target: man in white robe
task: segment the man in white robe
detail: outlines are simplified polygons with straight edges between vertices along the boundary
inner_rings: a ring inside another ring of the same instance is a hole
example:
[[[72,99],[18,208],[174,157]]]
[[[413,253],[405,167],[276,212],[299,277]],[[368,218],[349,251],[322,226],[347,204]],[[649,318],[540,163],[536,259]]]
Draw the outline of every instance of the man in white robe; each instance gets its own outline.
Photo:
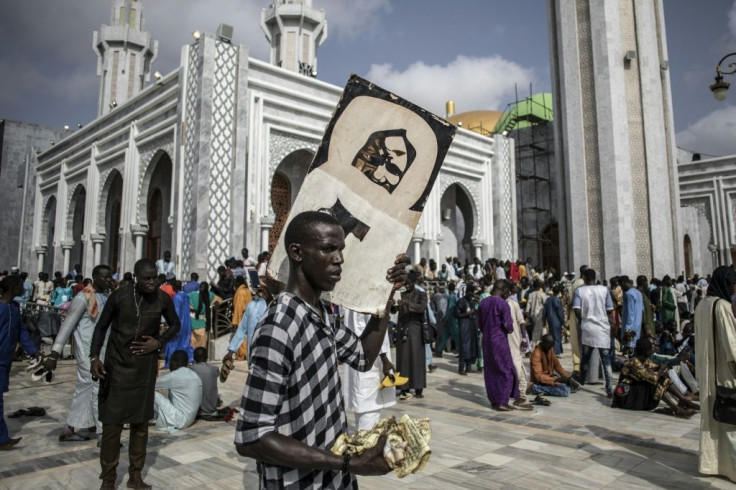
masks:
[[[380,389],[380,384],[383,378],[394,371],[394,367],[391,361],[390,345],[387,334],[384,338],[379,357],[374,363],[372,368],[365,372],[360,372],[344,364],[342,385],[345,408],[353,411],[355,415],[355,424],[357,429],[370,430],[380,419],[380,410],[396,404],[396,391],[394,387]],[[343,319],[345,325],[359,337],[361,337],[371,315],[356,312],[348,309],[343,309],[344,314]]]
[[[525,350],[528,345],[528,341],[524,327],[524,317],[515,295],[509,295],[506,300],[511,310],[511,316],[513,323],[513,331],[507,336],[512,358],[517,374],[519,387],[520,399],[514,401],[514,405],[519,405],[526,402],[525,394],[528,386],[528,374],[524,364],[524,356]]]
[[[156,382],[156,390],[165,389],[169,392],[168,397],[156,391],[154,402],[154,416],[156,420],[156,429],[172,433],[190,426],[194,422],[202,400],[202,382],[198,374],[187,367],[188,357],[187,351],[179,350],[173,353],[170,360],[170,372],[159,376]]]
[[[701,428],[699,458],[699,471],[704,474],[725,476],[736,483],[736,425],[719,422],[713,418],[713,406],[716,395],[716,385],[732,389],[736,388],[736,379],[734,367],[736,360],[736,320],[732,311],[730,300],[736,284],[736,272],[725,266],[720,266],[714,272],[708,290],[708,295],[699,304],[695,312],[696,374],[700,390],[701,416]],[[714,321],[716,337],[714,339]]]
[[[90,349],[93,333],[112,286],[110,266],[98,265],[92,271],[92,287],[87,287],[73,299],[52,347],[52,351],[45,362],[45,369],[54,370],[70,337],[74,336],[73,352],[77,365],[77,383],[73,394],[66,426],[59,438],[61,442],[85,441],[95,436],[92,431],[97,433],[98,441],[101,437],[102,425],[98,420],[98,399],[99,383],[93,381],[90,371]],[[104,359],[106,340],[99,358]]]

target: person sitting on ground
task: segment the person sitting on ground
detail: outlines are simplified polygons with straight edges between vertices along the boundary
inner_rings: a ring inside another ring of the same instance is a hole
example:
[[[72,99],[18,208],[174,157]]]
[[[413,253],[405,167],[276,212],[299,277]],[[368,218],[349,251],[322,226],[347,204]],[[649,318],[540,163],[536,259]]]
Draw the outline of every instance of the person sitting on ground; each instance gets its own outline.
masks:
[[[170,361],[170,372],[159,376],[155,386],[156,390],[164,389],[168,390],[168,397],[156,391],[154,402],[154,415],[157,429],[171,433],[188,427],[194,422],[202,401],[202,382],[198,374],[187,367],[188,355],[185,350],[177,350],[172,355]]]
[[[580,386],[568,373],[561,365],[554,351],[555,337],[551,334],[546,334],[542,336],[540,343],[534,349],[531,355],[531,378],[532,382],[530,389],[532,393],[539,396],[542,395],[566,397],[572,392],[576,392]]]
[[[685,397],[673,384],[668,375],[669,366],[665,364],[657,364],[649,358],[655,352],[654,343],[651,338],[642,338],[637,341],[635,349],[635,356],[624,365],[619,381],[612,404],[613,407],[631,410],[654,410],[659,404],[660,400],[664,400],[670,407],[676,417],[690,418],[700,407]]]
[[[677,331],[677,324],[675,320],[669,320],[664,323],[664,328],[659,338],[659,353],[665,355],[675,355],[675,339]]]
[[[219,369],[215,366],[208,364],[208,350],[203,347],[199,347],[194,350],[194,357],[195,363],[188,367],[199,376],[202,384],[202,398],[199,413],[200,416],[207,416],[216,412],[219,404],[219,396],[217,383],[217,379],[219,375]]]

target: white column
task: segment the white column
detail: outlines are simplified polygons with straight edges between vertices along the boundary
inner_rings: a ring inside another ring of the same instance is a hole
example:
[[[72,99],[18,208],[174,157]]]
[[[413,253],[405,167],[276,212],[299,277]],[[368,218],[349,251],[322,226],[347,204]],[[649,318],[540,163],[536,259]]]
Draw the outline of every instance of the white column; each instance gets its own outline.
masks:
[[[70,257],[71,251],[74,245],[74,240],[65,240],[60,242],[61,247],[63,252],[63,262],[62,273],[64,276],[69,273],[70,267]]]
[[[134,237],[135,241],[135,261],[142,259],[143,255],[143,238],[147,235],[148,231],[148,226],[146,225],[135,224],[130,226],[131,233]]]
[[[37,247],[36,247],[35,251],[37,255],[37,271],[38,273],[43,272],[44,262],[45,262],[45,258],[47,251],[47,247],[45,246],[39,246]]]
[[[438,238],[434,241],[433,252],[433,257],[437,263],[438,265],[438,269],[440,268],[439,267],[442,262],[440,255],[440,248],[442,240],[442,236],[438,234]]]
[[[260,249],[259,253],[263,251],[267,251],[269,247],[269,241],[270,231],[273,225],[269,224],[261,224],[261,234]]]
[[[484,258],[482,255],[482,249],[484,242],[479,240],[473,240],[472,244],[474,248],[474,258],[478,258],[482,260],[483,262]]]
[[[418,263],[421,257],[421,245],[424,239],[423,237],[419,236],[412,237],[413,251],[413,264]]]
[[[94,263],[92,264],[92,268],[102,263],[101,253],[102,251],[102,245],[107,234],[101,233],[90,234],[90,239],[92,243],[93,247],[93,251]]]

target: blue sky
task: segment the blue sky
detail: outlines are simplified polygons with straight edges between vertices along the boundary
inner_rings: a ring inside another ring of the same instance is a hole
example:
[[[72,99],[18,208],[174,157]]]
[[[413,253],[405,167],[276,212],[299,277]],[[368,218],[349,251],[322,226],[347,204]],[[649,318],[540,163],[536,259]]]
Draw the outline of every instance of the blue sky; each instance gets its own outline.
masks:
[[[530,82],[535,92],[550,91],[547,9],[545,0],[495,1],[491,0],[313,0],[316,8],[325,8],[330,32],[318,55],[319,79],[342,86],[351,72],[358,73],[443,116],[445,100],[455,99],[457,112],[476,109],[501,109],[514,100],[515,83],[521,96],[528,94]],[[110,20],[110,0],[25,0],[0,3],[0,73],[0,117],[59,126],[87,122],[96,116],[98,82],[95,55],[92,50],[92,31]],[[665,0],[665,10],[675,122],[679,146],[713,155],[736,154],[736,84],[726,102],[715,102],[708,88],[713,78],[715,63],[725,54],[736,50],[736,0]],[[145,0],[147,28],[159,42],[159,56],[153,68],[167,74],[178,66],[181,46],[191,41],[190,33],[196,29],[213,33],[219,23],[226,22],[235,26],[235,41],[250,46],[252,56],[265,60],[269,49],[260,28],[260,12],[269,2],[257,0]]]

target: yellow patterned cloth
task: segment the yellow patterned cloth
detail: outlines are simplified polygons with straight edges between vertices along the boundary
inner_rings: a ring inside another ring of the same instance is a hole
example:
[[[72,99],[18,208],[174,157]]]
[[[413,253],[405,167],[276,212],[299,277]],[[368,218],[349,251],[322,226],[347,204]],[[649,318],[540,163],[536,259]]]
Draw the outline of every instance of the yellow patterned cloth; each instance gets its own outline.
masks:
[[[431,454],[429,443],[431,436],[430,422],[428,418],[412,419],[405,413],[398,422],[392,417],[382,419],[370,430],[358,430],[355,434],[351,435],[344,433],[340,435],[331,450],[333,454],[340,455],[348,452],[354,455],[360,454],[367,449],[375,446],[382,435],[387,435],[387,442],[384,451],[384,456],[389,466],[393,468],[396,475],[400,478],[419,471],[426,465]]]

